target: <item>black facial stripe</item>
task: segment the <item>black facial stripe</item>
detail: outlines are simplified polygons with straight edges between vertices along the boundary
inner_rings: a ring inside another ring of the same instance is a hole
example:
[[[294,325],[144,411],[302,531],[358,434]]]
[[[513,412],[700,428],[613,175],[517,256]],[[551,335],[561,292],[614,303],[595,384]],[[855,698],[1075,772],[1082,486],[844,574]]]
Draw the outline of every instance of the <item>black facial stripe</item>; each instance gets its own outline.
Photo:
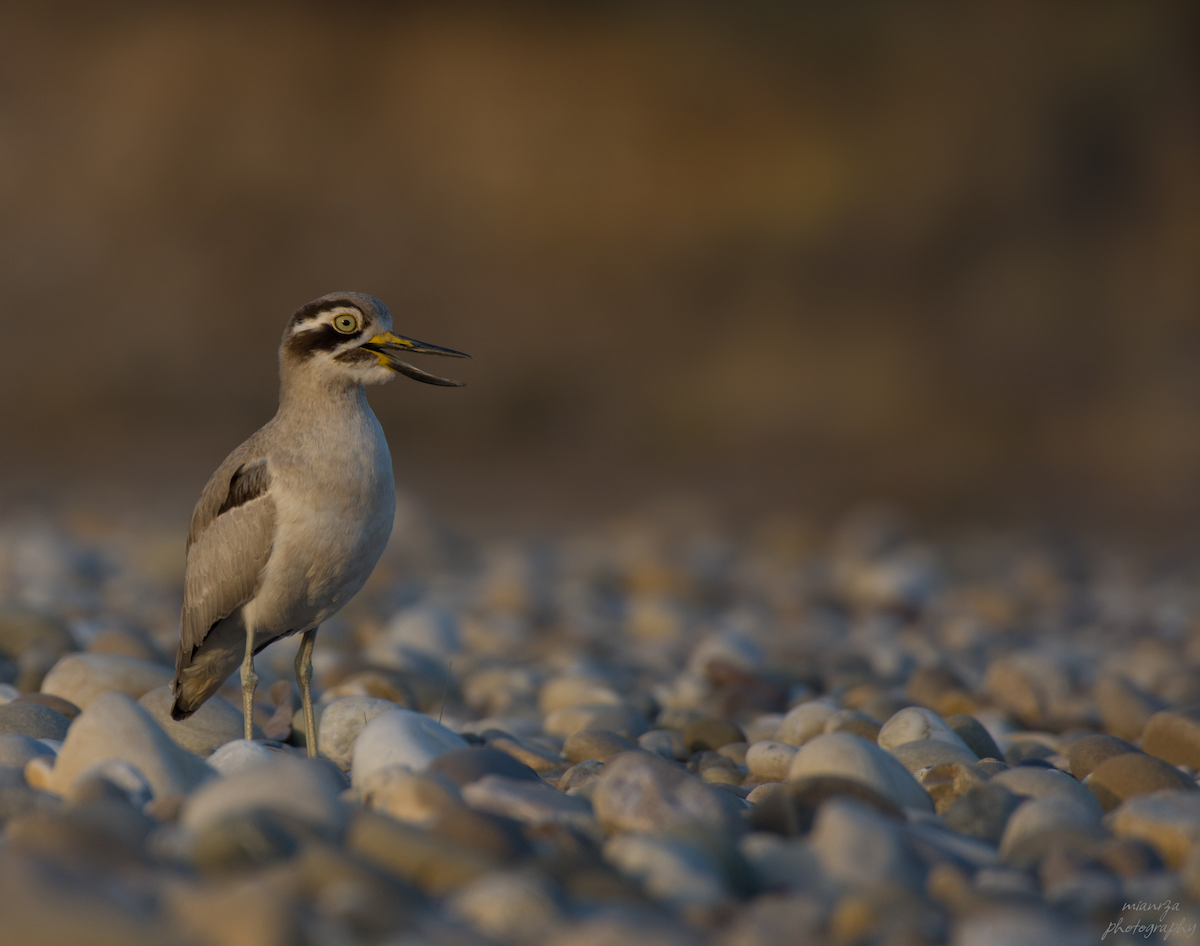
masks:
[[[292,315],[289,324],[293,327],[303,322],[310,321],[333,309],[342,308],[349,308],[361,313],[361,307],[348,299],[328,299],[311,302],[303,306]]]
[[[359,365],[363,366],[372,365],[377,363],[377,358],[375,354],[361,347],[356,347],[343,352],[334,357],[334,361],[347,365]]]
[[[267,467],[267,461],[263,459],[252,463],[240,465],[231,478],[226,498],[217,512],[219,516],[230,510],[266,494],[270,485],[270,477]]]
[[[312,357],[317,351],[332,351],[342,345],[363,335],[364,329],[359,329],[356,333],[345,334],[338,332],[328,323],[317,328],[292,335],[285,343],[286,352],[292,360],[302,361]]]

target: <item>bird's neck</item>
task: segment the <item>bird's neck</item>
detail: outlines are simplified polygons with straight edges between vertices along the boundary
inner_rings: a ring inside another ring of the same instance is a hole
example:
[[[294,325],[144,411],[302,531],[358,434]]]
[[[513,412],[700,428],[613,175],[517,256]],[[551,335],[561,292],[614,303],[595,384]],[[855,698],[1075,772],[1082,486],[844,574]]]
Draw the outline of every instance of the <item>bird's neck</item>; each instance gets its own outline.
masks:
[[[341,416],[370,412],[364,388],[361,384],[347,384],[338,379],[307,376],[301,373],[295,373],[282,379],[277,417],[282,420],[297,419],[307,423],[320,416]]]

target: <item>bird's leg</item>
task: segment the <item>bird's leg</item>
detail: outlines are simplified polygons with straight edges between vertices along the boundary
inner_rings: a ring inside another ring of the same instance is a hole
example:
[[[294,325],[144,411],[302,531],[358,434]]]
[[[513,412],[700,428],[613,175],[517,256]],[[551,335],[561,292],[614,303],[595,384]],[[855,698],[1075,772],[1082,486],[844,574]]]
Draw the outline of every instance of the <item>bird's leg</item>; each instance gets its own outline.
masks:
[[[253,697],[258,682],[258,678],[254,671],[253,661],[254,647],[254,630],[252,626],[247,626],[246,633],[247,634],[245,655],[241,670],[241,681],[243,698],[244,726],[245,739],[249,740],[253,739]]]
[[[304,716],[307,753],[309,757],[316,757],[318,753],[317,731],[315,727],[310,685],[312,674],[312,653],[318,628],[315,627],[303,633],[301,644],[295,660],[295,672],[300,689]]]

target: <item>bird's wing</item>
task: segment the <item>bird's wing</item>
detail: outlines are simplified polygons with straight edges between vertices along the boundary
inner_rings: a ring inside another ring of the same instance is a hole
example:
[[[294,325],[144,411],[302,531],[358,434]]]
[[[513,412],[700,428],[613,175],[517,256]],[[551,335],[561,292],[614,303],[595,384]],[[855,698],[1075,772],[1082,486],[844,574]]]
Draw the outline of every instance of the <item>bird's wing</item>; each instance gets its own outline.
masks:
[[[209,481],[193,513],[188,539],[183,606],[181,616],[180,659],[185,665],[213,626],[253,596],[270,555],[275,535],[276,509],[270,493],[271,479],[267,462],[248,442],[226,460]]]

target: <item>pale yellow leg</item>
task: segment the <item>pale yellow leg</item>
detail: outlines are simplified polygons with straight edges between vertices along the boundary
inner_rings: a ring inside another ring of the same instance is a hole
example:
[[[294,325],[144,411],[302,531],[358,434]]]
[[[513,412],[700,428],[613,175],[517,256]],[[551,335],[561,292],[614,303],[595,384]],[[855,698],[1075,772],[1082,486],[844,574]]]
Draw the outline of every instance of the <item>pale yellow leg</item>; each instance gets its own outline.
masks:
[[[313,628],[303,633],[301,644],[295,660],[295,671],[301,694],[305,726],[307,753],[309,757],[316,757],[318,753],[318,738],[315,725],[310,686],[312,674],[312,653],[318,628]]]
[[[258,678],[254,671],[253,661],[254,645],[254,633],[253,628],[248,627],[245,656],[241,669],[241,680],[243,699],[244,723],[244,732],[246,740],[253,739],[253,697],[258,682]]]

